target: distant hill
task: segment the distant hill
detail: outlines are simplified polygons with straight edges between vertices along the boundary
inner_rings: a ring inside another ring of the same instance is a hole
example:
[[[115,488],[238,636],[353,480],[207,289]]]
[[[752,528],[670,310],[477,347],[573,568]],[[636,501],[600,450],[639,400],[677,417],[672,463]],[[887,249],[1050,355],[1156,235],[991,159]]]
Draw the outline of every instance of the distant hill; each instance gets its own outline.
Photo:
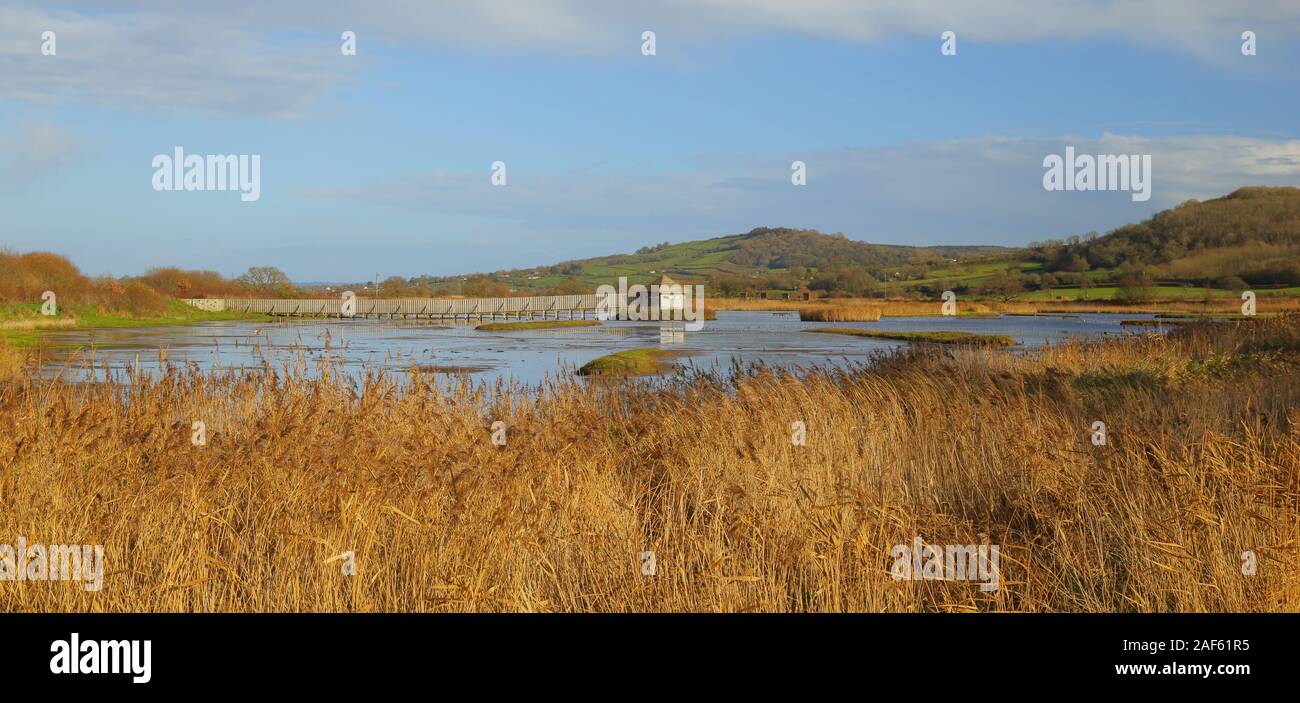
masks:
[[[778,269],[786,269],[796,266],[821,269],[834,267],[855,266],[870,270],[893,266],[935,262],[944,259],[986,255],[1007,252],[1007,248],[991,246],[950,246],[920,247],[874,244],[847,239],[842,235],[828,235],[812,230],[799,230],[784,228],[758,228],[742,236],[736,243],[735,251],[727,256],[727,261],[744,267]]]
[[[411,284],[443,294],[581,293],[625,275],[632,283],[651,283],[666,274],[682,282],[704,282],[721,297],[786,292],[806,287],[833,295],[935,295],[945,290],[1010,298],[1033,294],[1050,297],[1072,289],[1094,297],[1108,294],[1086,289],[1124,284],[1130,287],[1159,286],[1178,291],[1192,285],[1239,291],[1245,284],[1279,289],[1300,284],[1300,187],[1245,187],[1219,198],[1201,202],[1192,200],[1138,223],[1123,226],[1106,235],[1036,243],[1024,249],[995,246],[911,246],[875,244],[808,229],[758,227],[746,233],[701,240],[648,246],[630,254],[616,254],[532,268],[462,276],[412,279]]]
[[[1252,284],[1300,284],[1300,187],[1245,187],[1219,198],[1203,201],[1190,200],[1170,210],[1163,211],[1142,222],[1123,226],[1104,236],[1075,243],[1051,242],[1031,248],[1031,256],[1042,261],[1046,271],[1083,271],[1101,269],[1141,269],[1154,278],[1191,282],[1209,282],[1228,277],[1238,277]]]
[[[944,246],[922,247],[875,244],[848,239],[843,234],[825,234],[815,230],[759,227],[746,233],[679,243],[663,243],[643,248],[632,254],[618,254],[566,262],[537,268],[494,272],[490,278],[516,288],[549,288],[575,282],[588,287],[614,281],[621,276],[627,276],[631,282],[650,282],[665,274],[684,281],[702,281],[725,277],[764,275],[797,269],[816,270],[860,268],[872,271],[910,266],[922,268],[959,259],[1006,255],[1016,250],[995,246]]]

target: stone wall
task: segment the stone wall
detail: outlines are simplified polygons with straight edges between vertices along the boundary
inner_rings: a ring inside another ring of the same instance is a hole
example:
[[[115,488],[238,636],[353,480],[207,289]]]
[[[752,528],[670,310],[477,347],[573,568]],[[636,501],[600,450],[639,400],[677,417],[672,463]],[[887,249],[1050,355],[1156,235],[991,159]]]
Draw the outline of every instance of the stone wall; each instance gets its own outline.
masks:
[[[183,299],[181,301],[199,309],[211,312],[221,312],[226,310],[225,299]]]

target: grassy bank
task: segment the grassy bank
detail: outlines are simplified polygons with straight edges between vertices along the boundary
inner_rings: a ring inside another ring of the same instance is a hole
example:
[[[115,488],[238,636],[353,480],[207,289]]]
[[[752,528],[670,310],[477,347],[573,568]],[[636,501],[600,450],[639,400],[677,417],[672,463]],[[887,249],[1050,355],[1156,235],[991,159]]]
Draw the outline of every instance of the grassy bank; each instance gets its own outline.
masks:
[[[715,299],[711,303],[716,309],[726,311],[787,311],[799,313],[801,320],[834,322],[851,321],[874,321],[884,317],[921,317],[942,315],[941,303],[937,301],[907,300],[835,299],[808,302],[748,299]],[[987,302],[963,301],[958,304],[957,315],[962,316],[997,316],[1002,310]],[[1025,305],[1018,309],[1033,312],[1034,306]]]
[[[1167,312],[1156,315],[1157,318],[1166,319],[1209,319],[1232,320],[1254,320],[1271,317],[1276,317],[1284,313],[1271,312],[1259,313],[1249,316],[1241,313],[1225,312],[1216,313],[1212,312]]]
[[[1008,346],[1016,344],[1016,340],[1008,336],[945,331],[920,332],[890,331],[851,328],[813,328],[805,331],[818,333],[846,335],[902,341],[948,344],[1001,346]]]
[[[583,376],[630,376],[653,375],[665,370],[671,365],[671,360],[680,352],[656,348],[640,348],[602,356],[589,362],[578,369],[577,374]]]
[[[1241,300],[1224,296],[1207,301],[1192,299],[1158,299],[1136,305],[1094,300],[1031,300],[1021,299],[1006,301],[961,298],[957,302],[957,315],[963,317],[993,317],[1003,314],[1071,314],[1096,313],[1228,315],[1240,314]],[[802,320],[835,322],[842,321],[870,321],[884,317],[928,317],[942,315],[940,300],[924,300],[834,299],[808,302],[748,299],[713,299],[710,304],[720,310],[745,311],[786,311],[799,313]],[[1261,295],[1256,303],[1260,314],[1300,313],[1300,297],[1277,295]]]
[[[1253,317],[1196,317],[1198,318],[1165,316],[1154,319],[1136,319],[1119,321],[1121,326],[1157,327],[1164,326],[1173,326],[1192,325],[1208,323],[1251,323],[1267,318]]]
[[[1240,293],[1236,291],[1176,286],[1154,286],[1148,291],[1154,301],[1159,302],[1201,304],[1207,299],[1240,305]],[[1112,286],[1101,286],[1085,290],[1077,288],[1054,288],[1050,291],[1042,290],[1028,292],[1017,296],[1019,300],[1034,302],[1053,301],[1086,302],[1105,302],[1114,300],[1120,292],[1119,288]],[[1300,288],[1296,287],[1263,289],[1255,291],[1260,298],[1275,297],[1296,299],[1300,294]]]
[[[1166,319],[1133,319],[1120,321],[1120,326],[1139,327],[1151,327],[1174,326],[1197,324],[1204,322],[1213,322],[1212,317],[1205,320],[1200,320],[1181,318],[1168,318]]]
[[[20,378],[0,381],[0,532],[32,542],[103,544],[106,564],[102,590],[91,593],[75,583],[0,581],[0,611],[354,611],[1297,611],[1300,596],[1300,321],[1267,320],[1248,325],[1192,325],[1171,332],[1055,346],[1015,355],[957,346],[941,354],[909,347],[868,368],[796,376],[756,369],[732,381],[678,380],[663,387],[559,381],[535,396],[514,396],[413,372],[403,385],[381,375],[357,385],[274,374],[182,372],[130,388]],[[891,550],[919,538],[936,545],[1000,545],[1000,587],[986,593],[977,582],[894,580]],[[638,553],[655,552],[658,575],[641,576]],[[207,445],[191,445],[191,421],[207,423]],[[1106,444],[1089,441],[1096,421],[1106,424]],[[492,443],[496,421],[505,423],[508,442]],[[1257,558],[1257,571],[1243,575],[1244,552]],[[805,442],[792,441],[795,422],[806,428]],[[354,577],[340,569],[348,555],[355,558]]]
[[[87,305],[61,307],[56,316],[42,316],[39,305],[16,305],[0,306],[0,339],[15,347],[28,347],[39,345],[42,332],[52,330],[146,327],[186,325],[209,321],[271,319],[264,315],[231,311],[215,312],[201,310],[177,300],[167,300],[163,312],[150,314],[135,314],[120,312],[107,312],[95,306]]]
[[[536,321],[498,322],[481,324],[474,328],[478,331],[517,331],[541,329],[597,326],[601,322],[594,320],[540,320]]]

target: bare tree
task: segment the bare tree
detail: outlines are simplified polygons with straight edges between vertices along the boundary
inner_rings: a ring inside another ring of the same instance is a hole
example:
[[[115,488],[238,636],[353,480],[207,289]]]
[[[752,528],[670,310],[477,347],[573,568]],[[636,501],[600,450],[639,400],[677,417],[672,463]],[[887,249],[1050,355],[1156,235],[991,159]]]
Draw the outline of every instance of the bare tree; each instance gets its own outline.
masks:
[[[256,291],[263,293],[274,293],[285,294],[292,290],[293,284],[287,275],[278,268],[267,266],[265,267],[250,267],[246,273],[240,276],[237,280]]]

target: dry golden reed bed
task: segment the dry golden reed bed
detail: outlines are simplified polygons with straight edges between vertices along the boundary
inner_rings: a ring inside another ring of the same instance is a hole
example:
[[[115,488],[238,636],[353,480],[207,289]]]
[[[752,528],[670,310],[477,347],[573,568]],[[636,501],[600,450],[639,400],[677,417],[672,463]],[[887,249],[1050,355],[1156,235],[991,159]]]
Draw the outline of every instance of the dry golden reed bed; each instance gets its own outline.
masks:
[[[882,306],[874,305],[867,303],[828,305],[820,307],[805,306],[799,309],[800,321],[837,322],[860,321],[880,321],[883,311]]]
[[[803,321],[876,321],[882,316],[932,316],[941,314],[940,300],[891,300],[840,298],[814,301],[793,301],[726,298],[711,299],[710,306],[719,310],[748,311],[797,311]],[[1071,314],[1100,313],[1158,314],[1163,313],[1211,313],[1240,314],[1241,302],[1231,297],[1209,301],[1177,300],[1166,299],[1144,304],[1122,304],[1106,302],[1072,301],[1030,301],[958,300],[959,313],[977,315],[1059,313]],[[1258,312],[1277,313],[1300,313],[1300,298],[1269,296],[1258,299]]]
[[[103,543],[107,567],[101,592],[65,582],[0,582],[0,611],[1294,611],[1300,608],[1300,322],[1281,319],[1250,324],[1195,325],[1161,336],[1054,347],[1032,356],[982,350],[900,351],[873,369],[795,377],[757,370],[731,386],[701,378],[665,389],[558,381],[534,397],[511,396],[480,387],[441,391],[426,377],[370,380],[361,387],[273,375],[175,375],[133,387],[34,381],[26,372],[0,386],[0,542]],[[999,544],[1002,588],[985,594],[974,581],[894,581],[889,549],[919,536],[934,544]],[[208,425],[208,446],[192,447],[190,423],[199,418]],[[640,575],[638,552],[656,552],[658,575]],[[492,421],[508,422],[507,447],[490,443]],[[1095,419],[1109,426],[1106,447],[1088,441]],[[336,555],[355,552],[357,575],[345,576]],[[795,420],[807,423],[807,446],[790,441]],[[1245,550],[1259,556],[1256,575],[1241,573]]]

